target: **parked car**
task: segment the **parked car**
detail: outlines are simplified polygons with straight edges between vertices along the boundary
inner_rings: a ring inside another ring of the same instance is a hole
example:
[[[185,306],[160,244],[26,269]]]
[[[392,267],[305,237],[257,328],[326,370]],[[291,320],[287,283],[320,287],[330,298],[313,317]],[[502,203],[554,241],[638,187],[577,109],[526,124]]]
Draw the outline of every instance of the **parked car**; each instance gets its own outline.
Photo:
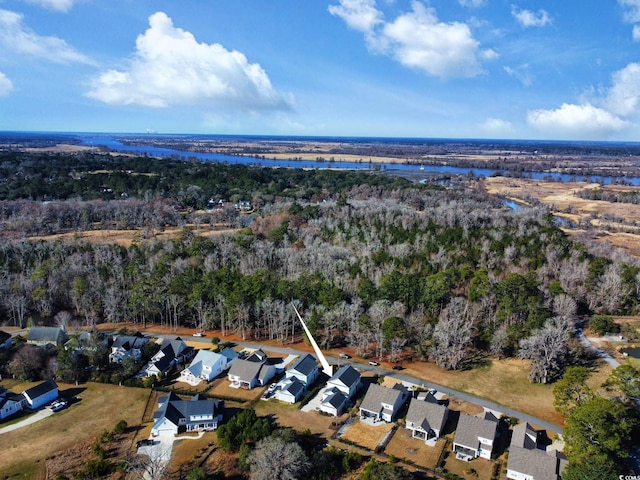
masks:
[[[348,359],[351,358],[349,355],[343,352],[342,351],[339,355],[340,358]]]
[[[392,367],[393,370],[402,370],[405,368],[401,365],[399,365],[397,364]]]
[[[378,362],[374,361],[369,361],[369,365],[374,366],[378,366],[379,364]]]
[[[49,408],[54,412],[60,411],[68,406],[68,402],[65,400],[57,400],[53,402],[52,403]]]
[[[154,441],[151,439],[142,439],[144,440],[139,440],[136,444],[138,448],[145,446],[149,446],[154,445]]]
[[[197,332],[192,335],[195,337],[204,337],[205,335],[201,332]]]

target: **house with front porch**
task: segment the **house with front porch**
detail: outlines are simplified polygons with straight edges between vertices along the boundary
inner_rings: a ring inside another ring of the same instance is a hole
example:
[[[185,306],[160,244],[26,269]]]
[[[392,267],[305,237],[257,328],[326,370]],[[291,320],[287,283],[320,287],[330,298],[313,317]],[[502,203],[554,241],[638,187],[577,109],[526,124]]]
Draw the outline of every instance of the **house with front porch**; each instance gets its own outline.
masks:
[[[400,410],[406,403],[410,397],[410,392],[405,386],[399,383],[395,384],[392,388],[384,387],[373,382],[369,387],[364,397],[360,406],[360,419],[364,421],[375,423],[382,421],[389,423],[393,421],[397,416]]]
[[[447,407],[438,403],[438,402],[432,394],[428,394],[424,400],[416,398],[411,398],[405,421],[406,428],[412,432],[412,437],[424,440],[427,445],[434,446],[445,426],[448,416],[449,411]]]
[[[199,384],[203,380],[209,382],[229,368],[229,367],[237,357],[237,353],[228,347],[225,351],[218,353],[207,350],[199,350],[189,366],[182,371],[180,375],[180,380],[194,386]]]
[[[143,371],[143,375],[149,377],[153,375],[157,376],[166,374],[170,369],[191,359],[195,353],[195,349],[186,345],[186,344],[179,336],[174,339],[163,339],[159,350],[151,359]]]
[[[223,402],[212,399],[207,399],[197,394],[189,400],[184,400],[172,392],[158,400],[158,407],[154,415],[154,420],[152,431],[152,436],[165,435],[176,435],[183,432],[206,431],[217,429],[223,418]]]
[[[257,386],[263,386],[267,384],[276,373],[275,367],[267,362],[265,357],[265,362],[252,361],[245,359],[239,359],[235,360],[228,373],[228,378],[230,382],[230,387],[237,388],[251,389]]]
[[[463,413],[460,414],[453,444],[453,450],[456,454],[456,458],[467,461],[479,457],[487,459],[491,459],[494,445],[497,435],[498,421],[490,412],[486,412],[481,416],[473,416]]]

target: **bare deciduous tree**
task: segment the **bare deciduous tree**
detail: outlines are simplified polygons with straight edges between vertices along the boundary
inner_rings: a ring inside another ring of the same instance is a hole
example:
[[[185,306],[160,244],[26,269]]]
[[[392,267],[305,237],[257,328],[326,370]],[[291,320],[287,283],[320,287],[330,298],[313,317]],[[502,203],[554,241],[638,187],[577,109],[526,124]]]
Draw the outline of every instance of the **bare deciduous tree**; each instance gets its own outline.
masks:
[[[296,443],[292,442],[288,442],[278,436],[264,438],[258,442],[255,449],[250,455],[248,460],[250,467],[250,476],[251,480],[271,480],[275,478],[282,480],[297,480],[304,477],[310,467],[310,463],[301,447]]]
[[[442,310],[438,323],[434,329],[433,336],[433,343],[430,353],[436,364],[444,368],[452,370],[461,368],[468,356],[468,352],[467,348],[471,341],[473,332],[473,325],[470,316],[470,305],[468,301],[461,297],[457,297],[450,300],[446,308]]]
[[[535,383],[548,383],[559,377],[563,372],[567,364],[568,350],[567,342],[570,335],[570,323],[563,319],[555,317],[546,322],[544,326],[533,333],[530,337],[520,340],[518,357],[532,360],[529,376],[530,380]]]

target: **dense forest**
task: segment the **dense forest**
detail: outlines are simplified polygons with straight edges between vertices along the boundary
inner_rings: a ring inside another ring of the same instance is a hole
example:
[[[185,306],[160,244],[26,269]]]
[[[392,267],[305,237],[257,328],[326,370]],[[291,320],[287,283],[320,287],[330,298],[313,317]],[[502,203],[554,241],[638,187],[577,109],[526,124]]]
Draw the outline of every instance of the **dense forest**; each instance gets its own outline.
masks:
[[[172,159],[164,160],[92,154],[72,155],[4,152],[0,162],[0,218],[6,240],[0,247],[0,295],[4,322],[22,326],[70,318],[87,325],[126,321],[215,329],[253,339],[277,339],[284,343],[299,333],[289,302],[297,302],[323,344],[351,344],[359,354],[395,360],[404,352],[451,369],[468,368],[478,352],[519,356],[533,359],[532,380],[546,383],[559,377],[570,360],[570,329],[577,314],[637,313],[640,287],[640,266],[626,258],[598,256],[568,238],[556,226],[550,213],[541,207],[511,211],[474,184],[465,183],[449,188],[369,173],[323,170],[265,169]],[[28,235],[106,228],[146,230],[148,241],[134,241],[129,247],[81,242],[25,240]],[[201,210],[209,198],[250,201],[257,210],[245,216],[230,205],[218,211]],[[169,226],[182,227],[180,235],[169,241],[153,240],[153,232]],[[539,359],[539,347],[549,336],[560,339],[551,358]],[[194,227],[214,229],[222,222],[233,230],[214,236],[194,235]]]

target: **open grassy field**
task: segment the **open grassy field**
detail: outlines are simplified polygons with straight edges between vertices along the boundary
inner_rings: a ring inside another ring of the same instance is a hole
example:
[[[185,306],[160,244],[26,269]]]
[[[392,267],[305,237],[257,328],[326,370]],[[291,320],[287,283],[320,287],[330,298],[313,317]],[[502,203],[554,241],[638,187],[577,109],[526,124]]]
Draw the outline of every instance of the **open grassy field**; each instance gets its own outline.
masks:
[[[89,383],[81,386],[59,384],[61,395],[76,395],[82,399],[68,408],[31,425],[0,435],[0,475],[4,478],[19,478],[32,479],[45,478],[47,459],[87,443],[92,443],[105,431],[111,431],[119,420],[125,420],[129,426],[136,426],[140,424],[150,392],[150,390]],[[22,384],[6,385],[16,392],[21,392]]]
[[[519,179],[503,177],[489,177],[483,181],[487,192],[518,201],[528,198],[533,198],[545,205],[550,206],[563,217],[575,222],[586,221],[595,227],[600,233],[598,237],[600,241],[608,241],[613,245],[628,250],[632,255],[640,256],[640,228],[630,225],[636,222],[640,222],[640,205],[585,199],[578,197],[577,193],[582,190],[600,189],[613,192],[640,192],[640,187],[613,185],[602,186],[596,183],[578,182],[549,182],[527,179]],[[569,229],[567,233],[576,233],[581,230]],[[622,219],[624,223],[612,220],[613,217]],[[604,221],[603,216],[611,219]]]

